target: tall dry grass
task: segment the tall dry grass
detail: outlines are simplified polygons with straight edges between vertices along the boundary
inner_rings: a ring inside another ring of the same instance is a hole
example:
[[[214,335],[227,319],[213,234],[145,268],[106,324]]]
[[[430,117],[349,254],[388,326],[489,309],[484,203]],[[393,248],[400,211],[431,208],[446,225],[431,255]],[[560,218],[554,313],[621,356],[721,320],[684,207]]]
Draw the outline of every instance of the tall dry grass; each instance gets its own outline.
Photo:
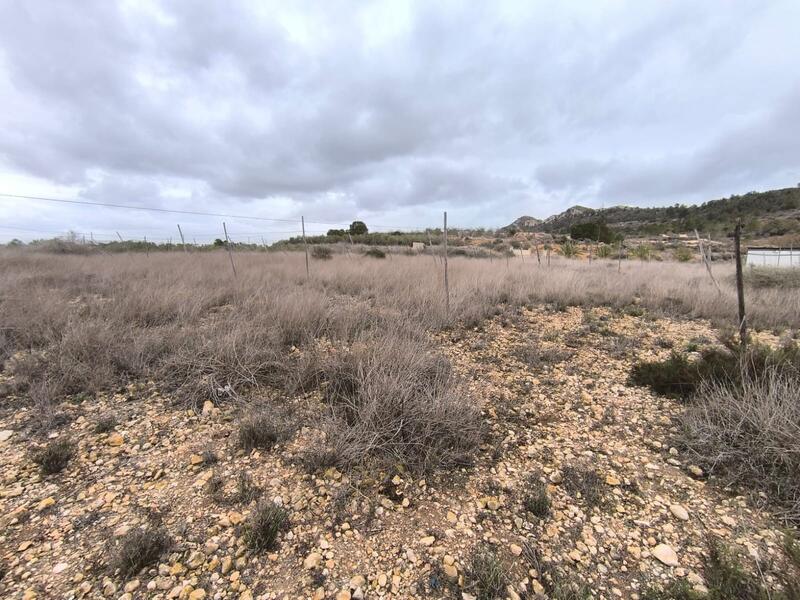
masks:
[[[309,280],[302,253],[235,253],[238,276],[234,277],[225,252],[92,255],[61,255],[8,251],[0,255],[0,357],[10,381],[5,391],[33,403],[43,422],[61,424],[52,408],[66,396],[112,389],[149,378],[178,401],[197,406],[209,399],[217,402],[243,397],[267,388],[290,395],[309,386],[322,390],[326,407],[318,425],[326,432],[334,463],[347,466],[371,460],[399,461],[419,471],[464,462],[479,440],[479,411],[430,341],[429,332],[459,324],[474,325],[505,307],[544,302],[571,305],[643,306],[655,311],[710,319],[718,323],[736,323],[735,291],[727,284],[720,295],[700,265],[668,263],[626,263],[618,273],[616,262],[597,260],[591,263],[555,258],[549,268],[530,260],[450,259],[451,312],[445,309],[442,265],[430,256],[391,256],[381,260],[359,255],[312,261]],[[796,327],[800,321],[800,298],[789,290],[774,288],[749,291],[749,320],[753,327]],[[727,282],[730,266],[716,267],[718,280]],[[330,340],[331,356],[319,351],[320,340]]]

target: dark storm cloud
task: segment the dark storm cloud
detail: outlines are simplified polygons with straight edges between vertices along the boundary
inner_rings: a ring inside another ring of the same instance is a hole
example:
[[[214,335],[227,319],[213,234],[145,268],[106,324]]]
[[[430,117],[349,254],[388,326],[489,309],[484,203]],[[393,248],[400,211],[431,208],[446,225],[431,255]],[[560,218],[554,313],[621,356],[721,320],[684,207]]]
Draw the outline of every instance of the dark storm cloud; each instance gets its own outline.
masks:
[[[314,215],[319,220],[345,220],[358,216],[401,225],[437,223],[443,207],[463,216],[463,225],[500,225],[523,213],[543,216],[574,203],[685,201],[768,186],[793,184],[798,178],[798,144],[791,128],[796,121],[800,80],[794,63],[800,47],[793,30],[800,11],[795,2],[560,3],[504,2],[485,4],[379,2],[284,3],[159,1],[9,2],[0,3],[0,191],[23,193],[32,189],[113,202],[281,216]],[[92,227],[151,227],[159,220],[105,210],[93,215]],[[81,221],[79,209],[47,210],[49,223]],[[38,215],[30,208],[26,218],[33,224]]]

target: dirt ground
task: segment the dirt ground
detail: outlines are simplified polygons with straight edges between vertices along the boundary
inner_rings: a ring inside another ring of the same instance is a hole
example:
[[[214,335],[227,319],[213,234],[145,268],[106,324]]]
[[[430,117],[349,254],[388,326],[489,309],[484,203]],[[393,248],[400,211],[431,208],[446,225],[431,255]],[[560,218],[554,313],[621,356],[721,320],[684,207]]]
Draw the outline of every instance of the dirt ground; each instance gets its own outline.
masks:
[[[704,591],[702,559],[712,535],[721,538],[754,569],[781,559],[781,524],[771,519],[760,498],[737,495],[712,483],[674,441],[681,404],[628,384],[632,360],[667,356],[671,348],[701,347],[714,342],[715,334],[703,321],[674,321],[599,309],[570,308],[564,311],[536,308],[499,316],[474,329],[450,331],[436,337],[483,407],[487,436],[474,465],[422,480],[404,472],[309,473],[297,462],[298,451],[315,438],[306,428],[271,450],[245,453],[235,445],[237,404],[206,405],[201,413],[184,410],[148,383],[63,406],[70,421],[50,436],[67,436],[79,445],[77,455],[63,472],[45,477],[31,460],[30,411],[5,411],[0,422],[0,560],[5,573],[0,583],[3,598],[205,598],[226,599],[469,598],[476,595],[469,578],[470,558],[476,548],[492,548],[509,573],[507,598],[533,598],[553,576],[575,591],[583,584],[593,598],[637,598],[645,586],[685,578],[697,591]],[[244,545],[242,530],[254,504],[215,500],[207,489],[212,475],[220,475],[230,493],[240,472],[248,472],[263,496],[287,507],[291,520],[275,551],[255,555]],[[162,562],[124,581],[106,568],[112,547],[126,532],[147,523],[164,523],[175,543]],[[546,489],[551,501],[549,514],[538,518],[525,509],[525,499],[537,486]],[[98,417],[113,412],[118,423],[110,432],[96,433]],[[313,394],[293,400],[299,412],[319,401]]]

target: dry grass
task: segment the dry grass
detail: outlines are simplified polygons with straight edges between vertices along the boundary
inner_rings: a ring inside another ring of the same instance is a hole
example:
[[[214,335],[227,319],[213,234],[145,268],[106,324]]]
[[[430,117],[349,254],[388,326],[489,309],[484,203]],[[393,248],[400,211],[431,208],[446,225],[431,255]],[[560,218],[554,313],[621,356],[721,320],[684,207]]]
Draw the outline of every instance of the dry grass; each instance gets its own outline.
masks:
[[[363,335],[348,349],[329,354],[325,357],[312,357],[312,364],[318,366],[317,381],[323,392],[326,409],[322,427],[326,435],[326,445],[314,448],[311,464],[346,468],[373,461],[389,466],[400,464],[416,472],[426,472],[439,467],[463,465],[468,463],[481,438],[481,421],[478,406],[469,399],[446,359],[432,351],[424,340],[395,330]],[[325,459],[318,458],[320,451]]]
[[[710,472],[734,483],[767,492],[770,501],[788,521],[800,522],[800,379],[795,372],[773,366],[757,376],[745,374],[737,384],[723,381],[706,381],[702,383],[683,419],[685,445]]]
[[[13,381],[3,390],[35,405],[42,433],[64,422],[57,408],[64,398],[114,390],[131,383],[153,379],[164,393],[195,408],[207,401],[248,400],[269,391],[280,396],[319,389],[324,400],[314,425],[327,436],[312,464],[350,467],[371,462],[400,464],[417,471],[467,463],[479,443],[481,418],[478,403],[467,395],[445,359],[435,353],[429,334],[461,324],[471,326],[510,307],[532,304],[632,306],[735,323],[735,294],[731,286],[718,293],[700,265],[633,263],[618,274],[615,261],[596,260],[591,263],[555,258],[551,269],[520,261],[493,261],[456,257],[450,261],[451,311],[446,311],[441,267],[425,256],[390,255],[385,261],[353,254],[314,262],[307,280],[303,253],[235,253],[238,276],[233,277],[226,252],[74,256],[6,251],[0,265],[0,354]],[[750,292],[750,325],[779,327],[800,325],[800,299],[792,290],[766,289]],[[728,266],[717,267],[719,281],[726,281]]]

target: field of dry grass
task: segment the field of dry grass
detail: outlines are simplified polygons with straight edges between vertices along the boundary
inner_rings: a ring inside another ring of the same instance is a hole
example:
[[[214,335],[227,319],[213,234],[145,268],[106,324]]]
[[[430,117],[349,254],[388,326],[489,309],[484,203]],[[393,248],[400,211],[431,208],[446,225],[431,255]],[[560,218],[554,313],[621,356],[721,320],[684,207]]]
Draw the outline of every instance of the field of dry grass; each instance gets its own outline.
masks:
[[[700,587],[701,531],[685,530],[685,539],[653,512],[666,496],[692,503],[698,519],[729,518],[730,505],[705,490],[691,466],[676,459],[674,417],[681,407],[628,384],[626,374],[637,359],[713,342],[712,327],[734,329],[736,308],[730,265],[714,265],[720,293],[699,264],[634,261],[581,261],[555,257],[549,267],[527,260],[449,259],[450,311],[446,310],[442,263],[431,256],[346,256],[312,259],[308,278],[302,253],[234,253],[235,277],[226,252],[60,255],[9,251],[0,256],[0,426],[9,449],[0,499],[13,532],[0,552],[8,591],[88,597],[119,596],[124,586],[128,597],[203,597],[206,590],[223,598],[276,598],[278,590],[315,598],[334,597],[447,597],[456,588],[480,598],[495,598],[489,588],[500,581],[499,595],[533,598],[537,589],[557,598],[638,596],[643,584],[628,568],[663,585],[673,561],[668,556],[649,574],[661,537],[674,547],[685,544],[686,558],[677,575]],[[750,327],[786,333],[800,326],[800,298],[791,287],[747,288]],[[634,564],[601,562],[611,585],[586,570],[598,554],[587,541],[605,535],[600,524],[613,504],[617,515],[642,510],[637,523],[656,519],[645,536],[619,521],[621,551],[635,558]],[[405,559],[392,566],[350,547],[352,565],[329,550],[335,543],[374,542]],[[73,565],[52,557],[53,544],[68,554],[84,550],[92,556],[91,569],[68,581],[56,576]],[[742,536],[779,525],[751,507],[739,512]],[[577,549],[535,546],[534,533],[555,540],[560,527],[568,527]],[[510,501],[528,485],[539,494],[519,501],[538,517],[514,515]],[[97,493],[105,498],[88,512],[103,525],[77,525],[76,516]],[[179,526],[158,502],[178,503],[191,518]],[[28,544],[30,518],[39,535],[55,539],[49,546]],[[777,534],[761,539],[774,562]],[[301,565],[311,579],[286,576]],[[70,508],[49,509],[62,494]],[[582,593],[581,581],[592,583],[588,596],[557,594]],[[266,572],[276,578],[273,588],[262,583]],[[631,444],[638,468],[623,453]],[[467,502],[473,509],[456,510],[454,502]],[[98,539],[110,536],[115,541],[101,548]],[[181,476],[185,454],[192,469]],[[52,574],[28,565],[47,564]],[[248,583],[229,577],[241,571]],[[767,582],[782,588],[777,574]],[[29,585],[26,568],[37,572]]]

